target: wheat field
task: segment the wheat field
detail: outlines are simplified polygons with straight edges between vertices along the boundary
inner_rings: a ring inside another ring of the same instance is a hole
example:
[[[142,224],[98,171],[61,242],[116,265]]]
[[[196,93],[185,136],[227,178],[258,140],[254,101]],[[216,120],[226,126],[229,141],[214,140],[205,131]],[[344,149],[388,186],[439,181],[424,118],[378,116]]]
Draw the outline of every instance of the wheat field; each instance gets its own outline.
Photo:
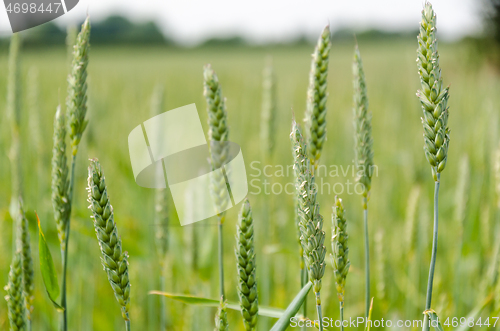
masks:
[[[131,300],[129,313],[136,330],[159,330],[161,299],[147,292],[160,289],[161,266],[155,246],[155,190],[140,187],[134,182],[126,138],[132,129],[152,116],[150,101],[156,85],[163,84],[165,97],[164,111],[192,103],[196,104],[206,135],[208,128],[203,91],[203,66],[208,63],[216,70],[225,96],[231,141],[241,145],[250,186],[248,198],[252,206],[259,305],[285,309],[300,288],[300,263],[294,212],[294,196],[278,189],[294,182],[289,134],[293,115],[302,124],[305,112],[310,62],[313,45],[273,47],[163,48],[92,47],[88,69],[88,125],[79,148],[73,197],[72,238],[69,246],[68,321],[70,330],[123,330],[123,320],[99,259],[100,255],[86,199],[88,158],[98,158],[106,174],[106,181],[123,247],[128,253]],[[420,86],[415,60],[417,44],[415,40],[358,41],[363,60],[372,121],[374,160],[378,170],[372,179],[370,198],[371,282],[374,319],[421,319],[424,304],[432,231],[432,176],[422,149],[421,109],[415,92]],[[498,198],[495,192],[494,156],[499,140],[500,78],[495,70],[462,43],[441,43],[440,62],[446,84],[450,84],[450,116],[451,140],[446,170],[441,176],[439,252],[436,267],[433,308],[441,318],[466,316],[492,292],[486,289],[498,239]],[[39,216],[59,273],[61,269],[58,239],[51,203],[50,181],[53,120],[58,104],[65,108],[68,67],[65,47],[21,50],[22,105],[21,134],[22,193],[31,233],[35,272],[34,330],[54,330],[58,328],[59,315],[50,304],[40,276],[35,211]],[[330,56],[328,83],[327,139],[324,145],[316,180],[326,235],[327,263],[321,294],[323,316],[339,319],[338,301],[330,258],[331,215],[336,193],[342,198],[348,223],[350,269],[346,284],[344,318],[363,316],[365,308],[362,198],[346,191],[355,182],[352,69],[354,41],[333,41]],[[217,217],[181,228],[172,207],[165,270],[165,288],[166,292],[191,294],[219,300],[217,254]],[[8,51],[2,48],[0,57],[0,284],[6,284],[13,252],[13,222],[8,212],[11,195],[11,167],[8,156],[11,143],[10,125],[5,115]],[[274,134],[276,144],[271,160],[264,161],[260,136],[263,70],[270,55],[276,75],[277,110]],[[216,308],[192,306],[166,299],[165,313],[168,330],[213,330]],[[239,206],[227,211],[224,228],[224,258],[225,290],[228,301],[238,302],[236,260],[234,252]],[[228,310],[229,330],[245,330],[240,312]],[[0,330],[8,329],[7,304],[0,300]],[[276,319],[260,316],[257,329],[268,330]],[[314,297],[309,295],[308,318],[315,319]],[[272,185],[260,185],[264,166]],[[35,102],[29,88],[37,85],[38,96]],[[37,82],[29,73],[33,67],[38,71]],[[481,316],[494,316],[489,305]]]

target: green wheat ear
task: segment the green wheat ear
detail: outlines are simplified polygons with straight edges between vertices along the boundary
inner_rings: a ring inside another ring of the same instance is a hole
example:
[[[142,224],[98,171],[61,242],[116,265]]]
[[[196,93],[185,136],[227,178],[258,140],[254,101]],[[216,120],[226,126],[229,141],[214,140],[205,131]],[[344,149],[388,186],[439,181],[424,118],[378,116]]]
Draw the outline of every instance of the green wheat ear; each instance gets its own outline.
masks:
[[[327,110],[326,105],[328,93],[327,92],[327,81],[330,46],[330,29],[328,24],[323,30],[319,38],[312,57],[307,96],[307,104],[305,121],[307,141],[310,160],[317,168],[323,146],[326,139],[326,116]]]
[[[69,128],[69,135],[71,142],[73,156],[77,154],[79,144],[83,133],[88,123],[85,118],[87,111],[87,68],[89,61],[88,55],[90,47],[89,43],[90,33],[90,24],[88,16],[82,26],[82,28],[76,39],[76,43],[73,50],[73,59],[71,67],[71,72],[68,78],[67,116]]]
[[[295,183],[298,206],[298,217],[300,233],[301,233],[300,239],[309,279],[313,284],[316,300],[316,304],[318,320],[322,320],[322,313],[320,293],[322,285],[322,280],[325,270],[325,261],[326,249],[324,245],[325,233],[323,230],[323,218],[320,214],[320,206],[316,199],[317,193],[314,181],[314,177],[312,170],[314,166],[307,157],[307,153],[306,146],[303,145],[303,138],[297,123],[293,119],[290,137],[292,144],[296,185]],[[321,322],[319,330],[323,330]]]
[[[52,166],[52,181],[51,185],[52,189],[52,202],[54,214],[60,245],[62,251],[66,251],[66,245],[67,225],[71,210],[71,202],[69,196],[69,171],[66,152],[66,120],[65,115],[58,106],[55,116],[54,123],[53,145]]]
[[[88,201],[90,204],[89,208],[92,213],[92,217],[94,221],[94,226],[102,255],[101,260],[108,277],[109,282],[121,307],[122,315],[128,326],[130,322],[129,315],[130,291],[130,287],[128,271],[128,254],[122,251],[122,242],[115,223],[113,209],[110,203],[105,182],[105,178],[98,160],[92,159],[88,171]]]
[[[33,262],[31,254],[30,239],[28,223],[23,207],[22,201],[19,201],[19,213],[17,249],[21,252],[23,294],[25,301],[26,311],[28,320],[31,320],[31,315],[34,308],[34,271]]]
[[[217,311],[215,318],[215,326],[214,331],[225,331],[229,330],[227,315],[227,305],[225,301],[224,301],[221,296],[220,304]]]
[[[27,329],[26,313],[23,293],[22,276],[22,272],[21,251],[18,251],[14,254],[8,277],[8,285],[4,288],[7,293],[5,300],[7,301],[9,322],[11,331],[26,331]]]
[[[210,160],[213,169],[218,169],[227,161],[229,150],[228,139],[229,129],[227,123],[227,115],[225,101],[222,95],[222,90],[217,76],[209,64],[204,67],[204,94],[207,104],[208,122],[209,126]],[[226,182],[224,177],[221,172],[214,172],[211,178],[212,192],[218,210],[225,210],[228,202],[225,198],[227,194]],[[221,219],[223,220],[224,212],[221,212]]]
[[[433,180],[438,181],[438,174],[442,172],[446,165],[450,136],[449,138],[448,117],[449,113],[447,105],[449,94],[449,87],[444,87],[443,85],[439,63],[438,44],[436,36],[436,17],[431,4],[427,2],[422,12],[422,20],[420,26],[420,32],[418,36],[417,63],[421,84],[421,90],[417,91],[417,95],[421,102],[423,114],[422,122],[424,130],[424,151],[427,159],[432,168]]]
[[[354,79],[353,83],[354,87],[354,104],[353,111],[354,115],[356,167],[357,167],[357,176],[356,180],[363,185],[363,197],[368,197],[371,188],[372,168],[374,164],[373,159],[373,145],[371,119],[371,114],[368,110],[368,101],[365,78],[361,56],[358,47],[356,43],[354,55],[353,71]]]
[[[247,198],[243,203],[239,215],[236,238],[236,247],[235,251],[237,262],[237,269],[239,277],[238,289],[238,293],[241,310],[244,321],[245,331],[254,330],[257,324],[258,306],[258,297],[256,279],[256,265],[254,247],[254,234],[252,210],[249,202]]]
[[[348,245],[347,221],[346,221],[343,203],[341,198],[335,197],[335,204],[333,208],[332,221],[332,260],[338,296],[342,306],[344,302],[345,290],[345,285],[350,266],[350,261],[348,257],[349,250]]]

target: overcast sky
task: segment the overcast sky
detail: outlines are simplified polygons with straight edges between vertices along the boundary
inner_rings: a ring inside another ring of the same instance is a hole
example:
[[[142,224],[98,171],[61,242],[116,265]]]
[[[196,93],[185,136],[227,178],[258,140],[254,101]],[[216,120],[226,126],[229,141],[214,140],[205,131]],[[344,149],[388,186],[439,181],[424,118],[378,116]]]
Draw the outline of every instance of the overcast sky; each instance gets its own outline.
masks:
[[[178,41],[188,44],[193,44],[214,36],[222,37],[227,36],[242,35],[252,41],[259,42],[289,40],[305,34],[315,36],[325,24],[329,22],[333,30],[343,27],[349,27],[358,30],[377,28],[394,31],[414,29],[418,27],[423,0],[254,0],[250,1],[232,0],[80,0],[79,5],[62,17],[56,19],[56,23],[61,25],[82,20],[88,10],[92,20],[100,20],[112,14],[122,14],[136,21],[154,20],[164,32]],[[465,35],[476,34],[481,31],[481,16],[483,9],[481,5],[485,0],[433,0],[433,5],[438,15],[438,32],[443,39],[456,39]],[[2,35],[9,34],[10,30],[6,11],[0,2],[0,31]]]

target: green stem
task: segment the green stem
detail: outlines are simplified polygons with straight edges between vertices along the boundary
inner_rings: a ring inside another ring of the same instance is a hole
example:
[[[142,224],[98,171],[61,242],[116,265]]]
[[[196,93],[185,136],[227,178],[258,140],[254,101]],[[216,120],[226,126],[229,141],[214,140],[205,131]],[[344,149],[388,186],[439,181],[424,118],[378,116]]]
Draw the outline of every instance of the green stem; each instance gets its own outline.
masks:
[[[65,249],[61,251],[62,256],[63,272],[62,278],[61,301],[61,305],[64,309],[63,313],[61,326],[61,330],[67,331],[67,299],[66,295],[67,273],[68,251],[69,246],[70,228],[71,211],[73,191],[75,172],[76,158],[76,154],[73,154],[71,162],[71,171],[69,189],[69,207],[70,209],[68,215],[67,223],[66,230],[65,245]]]
[[[433,234],[432,251],[428,282],[426,299],[426,303],[425,310],[429,310],[431,308],[432,294],[433,283],[435,267],[436,259],[437,255],[438,233],[438,197],[440,182],[440,175],[438,172],[437,177],[437,181],[435,181],[434,200],[434,225]],[[428,321],[429,317],[425,313],[423,331],[429,331],[429,325]]]
[[[125,325],[126,331],[130,331],[131,330],[130,321],[131,320],[125,320]]]
[[[308,275],[307,270],[305,267],[305,263],[303,255],[301,258],[302,259],[301,280],[301,288],[302,288],[307,284],[308,280]],[[303,303],[303,316],[306,317],[307,317],[307,296],[306,296]],[[308,327],[304,326],[302,328],[303,331],[306,331]]]
[[[162,296],[160,298],[160,307],[161,311],[160,316],[160,329],[161,331],[165,331],[166,329],[166,298]],[[165,284],[165,277],[164,272],[165,268],[162,262],[162,272],[161,270],[162,275],[160,277],[160,281],[161,291],[165,292],[166,291]]]
[[[316,306],[318,319],[319,325],[319,331],[323,331],[322,316],[322,310],[321,305],[320,294],[318,291],[316,294]]]
[[[218,236],[218,244],[219,266],[219,270],[220,292],[220,296],[225,299],[224,286],[224,281],[223,260],[223,225],[224,217],[223,215],[219,215]]]
[[[340,316],[341,328],[340,326],[341,331],[344,331],[344,327],[343,323],[344,319],[344,303],[342,300],[340,303]]]
[[[365,247],[365,279],[366,295],[365,299],[366,311],[365,315],[368,319],[370,307],[370,270],[369,247],[368,223],[367,197],[363,197],[363,204],[364,208],[363,212],[364,220],[364,225]]]

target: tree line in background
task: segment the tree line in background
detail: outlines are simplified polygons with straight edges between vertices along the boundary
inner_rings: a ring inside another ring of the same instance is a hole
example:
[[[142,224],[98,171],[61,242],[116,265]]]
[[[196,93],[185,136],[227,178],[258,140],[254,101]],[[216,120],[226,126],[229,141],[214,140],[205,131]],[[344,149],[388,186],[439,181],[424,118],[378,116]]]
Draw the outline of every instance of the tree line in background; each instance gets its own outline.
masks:
[[[93,45],[126,45],[130,44],[147,45],[176,45],[174,40],[162,32],[155,22],[151,21],[136,23],[122,16],[112,15],[101,21],[93,23],[93,33],[91,41]],[[489,55],[489,58],[500,64],[500,17],[500,0],[483,0],[484,6],[480,9],[484,28],[481,36],[464,38],[469,42],[476,52]],[[23,47],[41,47],[59,45],[65,45],[66,31],[53,22],[49,22],[23,32]],[[413,40],[418,31],[391,32],[374,29],[358,32],[348,28],[342,28],[333,33],[332,40],[337,41],[352,40],[353,34],[359,40],[409,39]],[[242,36],[235,35],[227,37],[213,37],[198,46],[243,46],[248,45],[248,41]],[[312,44],[313,40],[304,35],[284,43],[290,45]],[[8,38],[0,38],[0,48],[6,49],[8,45]]]

